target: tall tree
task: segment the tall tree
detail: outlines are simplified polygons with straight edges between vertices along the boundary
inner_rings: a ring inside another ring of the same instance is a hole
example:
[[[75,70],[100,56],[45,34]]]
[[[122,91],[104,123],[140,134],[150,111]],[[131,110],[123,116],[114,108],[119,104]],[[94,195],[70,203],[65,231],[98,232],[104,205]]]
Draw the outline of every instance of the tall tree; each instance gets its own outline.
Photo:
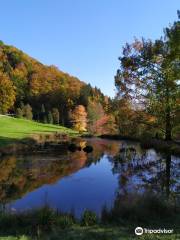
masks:
[[[28,104],[26,105],[25,105],[23,110],[24,114],[24,117],[29,120],[32,120],[33,118],[32,107]]]
[[[85,107],[83,105],[79,105],[75,107],[75,108],[70,115],[71,119],[74,129],[80,132],[86,131],[87,129],[87,113]]]
[[[55,124],[59,124],[60,118],[59,110],[57,108],[53,108],[52,111],[53,123]]]
[[[81,105],[82,103],[86,108],[88,104],[89,97],[93,96],[93,92],[92,88],[90,84],[82,86],[81,90],[80,91],[79,101]]]
[[[106,114],[104,109],[100,102],[98,100],[98,102],[90,100],[88,104],[87,110],[88,114],[88,131],[93,134],[99,134],[97,135],[108,134],[114,134],[115,132],[115,120],[113,116],[109,113],[110,114]]]
[[[0,73],[0,113],[6,113],[13,105],[15,101],[16,93],[15,88],[7,75],[1,72]]]
[[[43,103],[41,106],[41,111],[40,116],[41,120],[43,123],[47,123],[47,116],[45,106]]]
[[[120,66],[115,77],[115,84],[117,88],[120,99],[126,99],[132,102],[134,106],[141,108],[151,114],[156,118],[156,122],[164,131],[166,140],[171,140],[172,130],[174,126],[174,118],[179,110],[180,88],[179,82],[180,76],[180,21],[176,21],[172,27],[166,29],[164,39],[157,40],[153,42],[149,40],[147,41],[143,39],[140,41],[136,39],[132,44],[126,44],[123,49],[123,53],[121,57],[119,57],[120,62]]]
[[[47,117],[47,121],[49,124],[53,124],[53,117],[51,111],[48,111]]]

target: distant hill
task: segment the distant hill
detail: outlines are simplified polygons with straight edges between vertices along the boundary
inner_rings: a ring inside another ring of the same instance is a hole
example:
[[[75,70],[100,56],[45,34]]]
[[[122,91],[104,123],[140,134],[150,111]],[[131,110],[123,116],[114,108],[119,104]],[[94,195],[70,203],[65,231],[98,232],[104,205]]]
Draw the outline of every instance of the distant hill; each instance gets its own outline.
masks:
[[[44,65],[37,60],[34,59],[15,47],[6,45],[1,41],[0,44],[0,71],[4,72],[8,75],[15,85],[17,89],[17,98],[22,99],[28,96],[36,96],[39,94],[43,94],[47,93],[51,91],[67,89],[73,91],[75,95],[79,92],[81,87],[85,85],[85,83],[79,80],[79,79],[61,71],[57,67],[53,66],[48,66]]]
[[[78,105],[84,105],[86,109],[90,97],[103,105],[105,97],[98,88],[92,88],[90,84],[87,84],[81,81],[77,78],[61,71],[56,66],[46,66],[15,47],[7,45],[0,41],[0,113],[9,113],[16,114],[20,116],[24,116],[29,119],[37,120],[45,123],[50,121],[51,117],[52,119],[53,111],[57,114],[56,118],[59,119],[59,123],[67,126],[70,125],[69,118],[69,112],[73,110]]]

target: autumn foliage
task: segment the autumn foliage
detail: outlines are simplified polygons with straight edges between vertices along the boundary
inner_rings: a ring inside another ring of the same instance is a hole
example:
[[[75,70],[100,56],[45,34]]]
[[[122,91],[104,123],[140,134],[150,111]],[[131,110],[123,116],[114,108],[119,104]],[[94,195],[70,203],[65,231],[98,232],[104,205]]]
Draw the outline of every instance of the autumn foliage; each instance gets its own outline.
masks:
[[[31,119],[45,123],[61,124],[62,125],[74,128],[80,132],[88,131],[93,134],[101,134],[107,132],[112,118],[113,118],[112,114],[108,112],[109,98],[103,95],[101,91],[97,87],[93,88],[90,84],[86,84],[75,77],[61,71],[55,66],[46,66],[14,47],[6,45],[1,40],[0,45],[0,113],[11,113],[16,115],[17,117]]]
[[[85,107],[83,105],[79,105],[75,107],[75,108],[70,115],[71,115],[71,119],[74,129],[80,132],[87,131],[87,113]]]
[[[8,109],[12,107],[15,101],[16,93],[15,88],[7,75],[1,72],[0,73],[0,113],[6,113]]]

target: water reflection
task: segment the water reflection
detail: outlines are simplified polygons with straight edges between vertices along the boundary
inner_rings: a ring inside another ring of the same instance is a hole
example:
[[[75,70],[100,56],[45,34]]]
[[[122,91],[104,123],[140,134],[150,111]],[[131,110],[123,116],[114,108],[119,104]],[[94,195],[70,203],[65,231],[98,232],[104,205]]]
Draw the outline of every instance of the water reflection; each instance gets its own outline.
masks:
[[[122,195],[126,195],[130,193],[136,193],[143,194],[146,192],[152,192],[160,195],[165,195],[168,199],[170,195],[173,196],[178,194],[178,190],[180,186],[180,173],[179,169],[180,159],[169,154],[157,154],[154,150],[140,151],[135,150],[131,151],[131,148],[126,147],[125,151],[120,150],[120,153],[113,159],[111,159],[113,163],[113,167],[112,169],[113,173],[118,175],[119,181],[119,188],[118,193]]]
[[[88,144],[93,146],[94,151],[88,154],[83,151],[78,151],[71,153],[63,150],[62,154],[55,155],[51,154],[47,155],[21,156],[22,157],[10,156],[0,160],[0,196],[1,208],[12,209],[18,211],[41,206],[46,203],[53,207],[66,211],[70,211],[74,209],[77,215],[87,208],[95,211],[99,213],[104,205],[111,208],[117,196],[121,196],[121,199],[127,199],[131,196],[144,194],[146,192],[161,194],[168,197],[177,196],[180,188],[180,172],[179,168],[180,162],[179,158],[169,155],[164,155],[156,153],[153,149],[149,150],[142,150],[138,143],[121,141],[116,141],[101,139],[89,139]],[[84,146],[87,144],[87,139],[79,140],[78,144]]]

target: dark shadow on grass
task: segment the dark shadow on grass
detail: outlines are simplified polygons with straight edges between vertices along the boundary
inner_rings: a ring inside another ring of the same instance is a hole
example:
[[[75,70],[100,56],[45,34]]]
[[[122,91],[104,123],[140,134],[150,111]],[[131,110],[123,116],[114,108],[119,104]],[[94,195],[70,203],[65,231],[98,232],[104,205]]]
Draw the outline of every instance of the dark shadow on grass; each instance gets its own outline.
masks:
[[[0,147],[2,147],[15,142],[18,140],[15,138],[1,137],[0,138]]]
[[[46,131],[42,130],[38,130],[40,131],[34,130],[32,130],[32,132],[36,132],[37,134],[40,133],[53,133],[51,134],[55,133],[56,133],[57,132],[56,131],[45,130]],[[59,133],[62,133],[59,131],[57,131]]]
[[[42,123],[37,123],[38,126],[42,127],[46,127],[56,129],[58,130],[58,128],[65,128],[65,127],[57,125],[57,126],[48,125],[46,124],[42,125]]]

